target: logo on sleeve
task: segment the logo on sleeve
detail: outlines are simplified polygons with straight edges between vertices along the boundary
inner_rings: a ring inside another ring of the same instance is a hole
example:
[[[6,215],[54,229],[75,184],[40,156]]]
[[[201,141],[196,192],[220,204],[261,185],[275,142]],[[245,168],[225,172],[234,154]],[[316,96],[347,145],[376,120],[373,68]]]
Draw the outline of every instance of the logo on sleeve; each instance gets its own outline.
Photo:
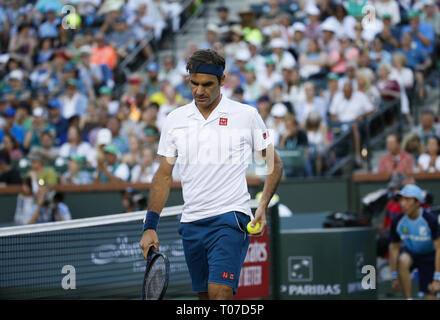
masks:
[[[263,134],[263,138],[266,139],[267,137],[267,133],[265,131]]]
[[[226,118],[220,118],[219,121],[219,125],[222,126],[227,126],[228,119]]]

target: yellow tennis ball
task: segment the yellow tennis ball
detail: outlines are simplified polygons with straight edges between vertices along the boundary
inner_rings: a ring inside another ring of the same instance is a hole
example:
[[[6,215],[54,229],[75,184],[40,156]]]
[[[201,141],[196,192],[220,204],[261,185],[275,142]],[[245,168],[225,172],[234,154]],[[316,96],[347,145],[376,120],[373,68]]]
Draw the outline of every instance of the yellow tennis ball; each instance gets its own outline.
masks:
[[[81,24],[81,18],[79,14],[75,13],[72,13],[68,15],[66,19],[67,24],[72,27],[75,28],[79,27]]]
[[[247,225],[247,229],[248,233],[252,233],[258,231],[260,228],[260,224],[261,223],[257,222],[254,227],[252,227],[251,223],[253,222],[249,222]]]

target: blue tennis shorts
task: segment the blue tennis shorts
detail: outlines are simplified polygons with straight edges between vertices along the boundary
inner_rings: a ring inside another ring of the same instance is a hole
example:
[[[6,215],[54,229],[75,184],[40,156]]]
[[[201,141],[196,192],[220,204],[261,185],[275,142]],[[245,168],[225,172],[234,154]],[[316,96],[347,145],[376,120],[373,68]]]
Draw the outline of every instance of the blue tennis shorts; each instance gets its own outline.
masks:
[[[405,247],[402,247],[400,251],[401,254],[405,252],[411,256],[412,260],[412,264],[409,271],[411,271],[417,268],[419,277],[419,292],[430,293],[428,286],[433,280],[435,269],[435,251],[427,254],[415,254],[410,251]]]
[[[184,252],[187,264],[192,281],[192,290],[195,292],[208,292],[208,283],[214,283],[223,284],[232,287],[235,295],[237,290],[241,268],[246,256],[250,240],[246,230],[246,226],[250,220],[249,216],[241,212],[233,211],[219,215],[187,223],[180,223],[179,228],[179,233],[182,237]]]

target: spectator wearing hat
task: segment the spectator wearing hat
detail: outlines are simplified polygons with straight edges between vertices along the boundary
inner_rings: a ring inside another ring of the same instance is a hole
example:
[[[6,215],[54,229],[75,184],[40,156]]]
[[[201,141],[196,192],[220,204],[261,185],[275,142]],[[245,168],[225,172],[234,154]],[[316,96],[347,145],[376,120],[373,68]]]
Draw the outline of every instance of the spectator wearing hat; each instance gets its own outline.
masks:
[[[247,45],[243,37],[244,35],[242,27],[240,24],[235,24],[231,26],[231,42],[225,45],[224,48],[225,55],[229,57],[235,57],[238,51],[247,50]]]
[[[35,146],[31,148],[30,152],[32,152],[36,150],[42,154],[45,159],[54,161],[54,160],[58,158],[59,154],[59,147],[54,145],[54,131],[53,131],[46,130],[41,133],[40,141],[41,139],[41,146]]]
[[[323,22],[320,26],[320,27],[322,34],[323,35],[318,38],[318,43],[321,48],[325,53],[329,53],[333,51],[339,51],[340,49],[340,43],[337,38],[337,34],[339,30],[339,28],[338,23],[333,20],[328,20],[327,18],[327,20]]]
[[[262,95],[258,100],[257,102],[257,106],[258,112],[262,118],[263,122],[265,123],[266,127],[273,127],[273,124],[274,120],[271,114],[272,103],[268,95]]]
[[[154,152],[151,147],[143,148],[141,160],[132,168],[131,173],[131,183],[151,183],[155,173],[159,167],[158,163],[154,161]]]
[[[246,83],[243,84],[243,99],[245,100],[252,105],[256,105],[259,97],[262,96],[263,90],[261,84],[257,81],[256,72],[256,71],[253,65],[248,63],[245,67],[245,71],[244,74],[246,78]]]
[[[423,293],[425,299],[430,300],[436,300],[435,294],[440,290],[440,265],[439,261],[440,253],[440,242],[439,225],[435,216],[430,212],[422,207],[424,199],[422,190],[416,184],[407,184],[398,194],[402,213],[394,218],[391,225],[390,232],[389,263],[392,274],[392,288],[397,291],[402,289],[405,299],[411,299],[411,272],[414,268],[418,268],[419,282],[419,291]]]
[[[147,79],[146,90],[147,88],[149,94],[152,95],[160,91],[160,82],[158,77],[160,69],[159,63],[152,61],[148,63],[146,68],[147,72]]]
[[[21,184],[21,178],[19,172],[14,168],[10,166],[10,158],[9,153],[6,149],[2,148],[1,150],[0,148],[0,187],[8,185],[17,185]]]
[[[66,119],[76,115],[81,116],[85,115],[88,102],[87,97],[78,90],[78,80],[73,78],[69,78],[66,82],[66,88],[65,92],[59,97],[59,101],[61,105],[61,112],[62,116]]]
[[[23,143],[23,147],[25,150],[29,150],[33,147],[41,147],[41,136],[43,132],[49,131],[55,133],[55,128],[48,123],[45,117],[45,110],[41,107],[36,107],[32,112],[32,122],[30,128],[30,130],[26,132],[25,138]]]
[[[418,49],[425,52],[429,55],[433,53],[434,49],[434,43],[435,37],[434,28],[428,23],[420,21],[420,12],[415,10],[409,10],[408,16],[409,24],[402,27],[401,34],[408,32],[412,35],[412,39],[416,44]]]
[[[5,121],[3,125],[0,129],[0,141],[2,141],[5,133],[10,133],[14,138],[20,145],[23,144],[25,135],[25,129],[20,125],[19,125],[15,122],[15,118],[16,112],[14,108],[10,106],[3,112],[3,116],[5,120]]]
[[[61,145],[65,136],[66,136],[68,128],[68,122],[61,114],[61,103],[55,97],[48,102],[48,116],[49,124],[55,128],[56,133],[54,142],[56,146]]]
[[[201,44],[199,45],[198,49],[214,49],[214,44],[218,41],[219,37],[219,32],[218,28],[216,24],[211,23],[207,25],[205,33],[205,41]]]
[[[84,169],[85,164],[87,160],[85,158],[75,154],[71,154],[68,158],[67,171],[63,173],[59,180],[62,185],[79,185],[90,184],[93,182],[93,178],[90,172]]]
[[[270,41],[270,46],[272,53],[272,57],[275,62],[276,70],[279,73],[281,73],[283,65],[292,68],[296,65],[296,61],[294,57],[288,50],[288,45],[287,41],[281,38],[275,38]]]
[[[275,61],[272,56],[273,55],[270,55],[266,57],[265,64],[265,71],[262,73],[258,73],[257,76],[257,81],[261,84],[265,91],[265,92],[269,92],[273,87],[276,83],[280,82],[283,80],[282,76],[278,71],[277,73]]]
[[[390,14],[386,13],[382,15],[383,29],[377,34],[383,41],[384,45],[384,49],[387,51],[392,51],[398,48],[399,47],[400,35],[401,35],[400,31],[401,28],[392,24],[392,17]]]
[[[319,9],[316,5],[311,5],[310,3],[306,8],[305,12],[306,11],[308,23],[306,24],[305,37],[308,39],[316,39],[319,37],[321,29],[320,26],[320,17],[321,13]]]
[[[287,108],[285,104],[281,103],[275,103],[272,107],[270,113],[272,117],[273,121],[267,129],[271,129],[271,133],[273,136],[273,140],[276,147],[280,142],[280,137],[284,134],[286,129],[285,126],[284,120],[285,116],[289,113]]]
[[[433,27],[434,31],[434,32],[437,37],[440,36],[440,11],[434,0],[424,0],[423,3],[423,11],[420,17],[421,21],[429,24]]]
[[[30,170],[26,173],[25,177],[30,177],[32,181],[32,189],[34,194],[36,194],[40,186],[53,186],[57,184],[58,180],[57,175],[53,167],[46,166],[46,160],[42,152],[38,150],[34,150],[28,154],[27,158],[30,162]]]
[[[98,91],[98,96],[96,102],[96,110],[97,116],[102,113],[106,115],[115,115],[118,113],[120,105],[120,101],[116,99],[115,95],[113,94],[113,90],[107,86],[101,86]],[[93,103],[93,100],[90,101]],[[89,105],[90,107],[90,102]]]
[[[98,65],[94,65],[90,63],[91,47],[87,45],[80,46],[79,52],[80,60],[77,66],[78,70],[78,79],[86,87],[87,96],[92,100],[95,96],[95,88],[99,88],[104,82],[104,76],[101,67]]]
[[[294,57],[298,60],[301,54],[305,53],[307,51],[308,47],[308,42],[310,38],[306,38],[306,26],[301,22],[296,22],[288,29],[289,31],[289,39],[290,47],[294,52],[296,56]]]
[[[117,147],[113,144],[107,144],[103,149],[103,157],[99,157],[97,161],[97,169],[95,178],[94,183],[114,183],[127,182],[129,178],[130,172],[128,167],[125,163],[121,163],[118,159],[118,151]]]
[[[16,104],[22,101],[28,101],[30,98],[30,90],[26,87],[24,82],[25,80],[25,76],[22,70],[16,69],[9,73],[8,78],[9,82],[3,90],[5,97],[8,98],[11,103]]]

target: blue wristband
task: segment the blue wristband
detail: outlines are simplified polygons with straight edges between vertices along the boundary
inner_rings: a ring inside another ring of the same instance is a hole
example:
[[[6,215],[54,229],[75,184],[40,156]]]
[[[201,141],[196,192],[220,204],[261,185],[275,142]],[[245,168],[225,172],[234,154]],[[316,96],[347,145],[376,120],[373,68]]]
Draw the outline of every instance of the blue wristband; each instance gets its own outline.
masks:
[[[145,216],[143,231],[150,229],[156,230],[159,220],[159,214],[153,211],[147,211],[146,218]]]
[[[433,280],[435,280],[440,281],[440,272],[435,272],[434,275]]]
[[[397,271],[393,271],[391,275],[392,280],[397,279],[398,279],[398,272]]]

